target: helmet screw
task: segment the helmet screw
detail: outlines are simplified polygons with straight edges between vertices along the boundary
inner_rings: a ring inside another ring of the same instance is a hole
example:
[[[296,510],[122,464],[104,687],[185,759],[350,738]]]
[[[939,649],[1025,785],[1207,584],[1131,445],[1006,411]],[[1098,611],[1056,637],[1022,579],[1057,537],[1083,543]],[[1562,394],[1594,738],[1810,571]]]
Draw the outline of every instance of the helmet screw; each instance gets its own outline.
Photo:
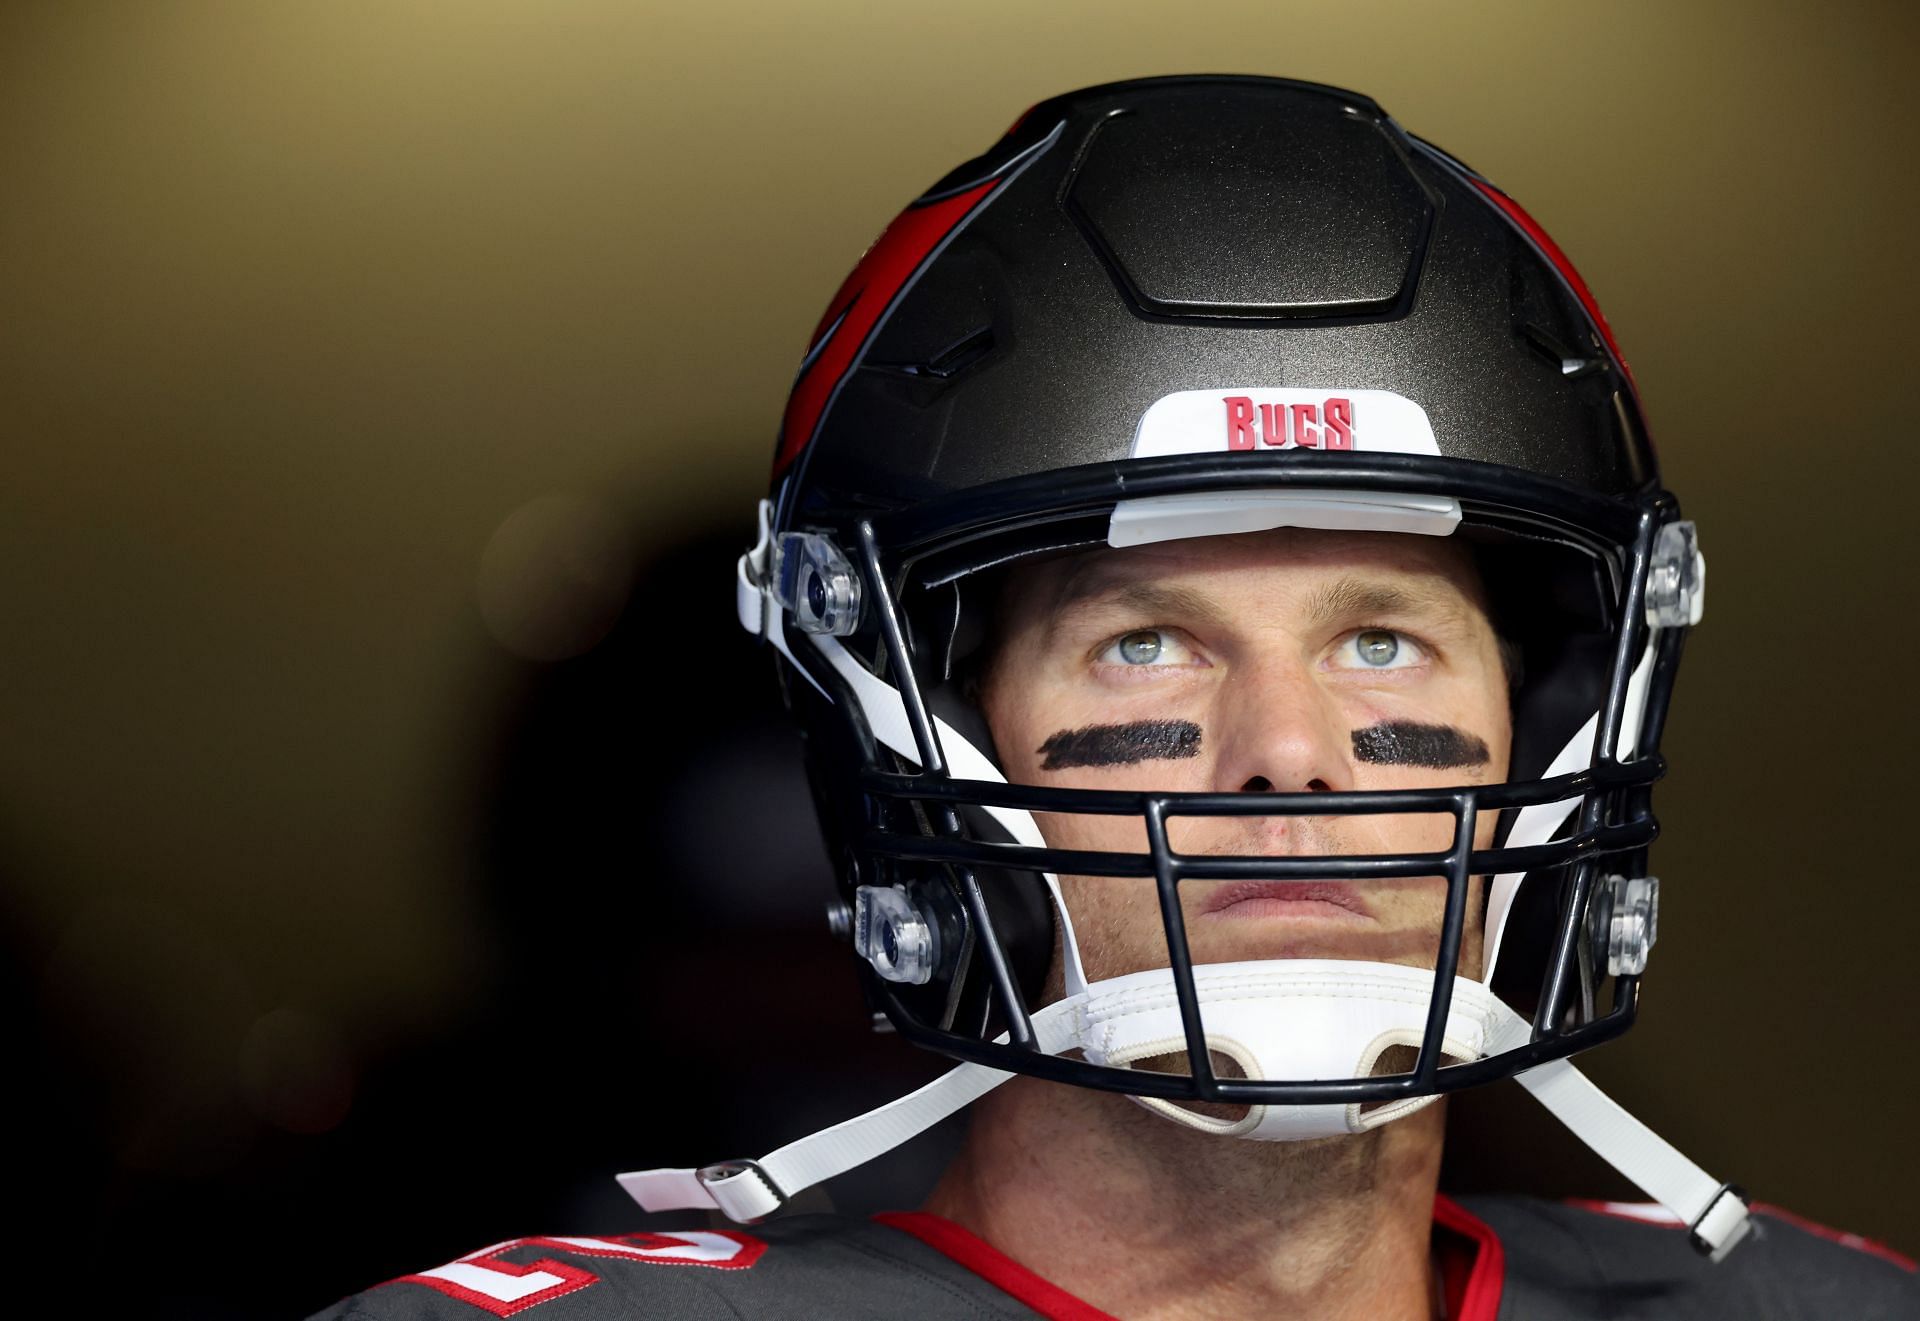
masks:
[[[1683,627],[1698,623],[1703,613],[1705,586],[1705,564],[1699,551],[1695,523],[1682,520],[1662,526],[1656,538],[1646,584],[1645,610],[1647,623],[1650,628]]]
[[[1658,877],[1630,878],[1615,876],[1606,879],[1612,893],[1606,932],[1607,973],[1614,976],[1643,974],[1657,935]]]

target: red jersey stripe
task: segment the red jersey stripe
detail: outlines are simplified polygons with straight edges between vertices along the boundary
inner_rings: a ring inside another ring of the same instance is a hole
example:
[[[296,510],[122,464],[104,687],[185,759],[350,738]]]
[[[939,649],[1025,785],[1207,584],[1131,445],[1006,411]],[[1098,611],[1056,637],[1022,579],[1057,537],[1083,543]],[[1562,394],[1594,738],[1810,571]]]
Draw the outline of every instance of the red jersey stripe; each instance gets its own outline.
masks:
[[[914,1236],[1052,1321],[1116,1321],[1113,1317],[1044,1279],[955,1223],[925,1212],[896,1212],[877,1215],[874,1220]],[[1439,1196],[1434,1207],[1435,1242],[1451,1321],[1496,1321],[1504,1277],[1504,1251],[1494,1230],[1446,1197]]]

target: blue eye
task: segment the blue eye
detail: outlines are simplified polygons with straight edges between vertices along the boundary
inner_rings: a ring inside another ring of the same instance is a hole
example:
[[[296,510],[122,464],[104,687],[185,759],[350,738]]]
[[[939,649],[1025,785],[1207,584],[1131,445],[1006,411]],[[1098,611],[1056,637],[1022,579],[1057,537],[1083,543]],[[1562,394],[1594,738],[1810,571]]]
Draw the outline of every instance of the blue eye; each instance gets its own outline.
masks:
[[[1143,629],[1130,632],[1108,643],[1096,657],[1097,662],[1139,668],[1161,668],[1193,664],[1197,658],[1175,632],[1158,629]]]
[[[1360,658],[1368,665],[1383,667],[1390,665],[1399,653],[1399,639],[1393,633],[1382,631],[1371,631],[1356,636],[1356,650]]]
[[[1353,634],[1339,649],[1337,663],[1346,668],[1384,670],[1406,668],[1420,663],[1425,657],[1418,644],[1411,639],[1392,630],[1372,629]]]

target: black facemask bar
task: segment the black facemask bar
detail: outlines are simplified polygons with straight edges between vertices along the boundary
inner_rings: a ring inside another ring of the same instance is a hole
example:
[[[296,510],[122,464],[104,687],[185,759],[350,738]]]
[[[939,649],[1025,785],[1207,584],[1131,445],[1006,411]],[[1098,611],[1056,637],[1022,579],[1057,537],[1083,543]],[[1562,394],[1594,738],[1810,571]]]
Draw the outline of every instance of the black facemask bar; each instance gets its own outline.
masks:
[[[1002,1041],[957,1030],[904,989],[867,971],[868,990],[902,1036],[953,1058],[1082,1086],[1170,1100],[1258,1104],[1350,1104],[1405,1100],[1492,1081],[1614,1038],[1632,1025],[1639,977],[1615,976],[1610,1006],[1568,1022],[1570,1001],[1592,998],[1592,977],[1581,969],[1589,908],[1603,866],[1638,877],[1658,827],[1650,811],[1650,787],[1665,771],[1657,750],[1685,628],[1662,628],[1656,635],[1637,743],[1625,761],[1616,756],[1629,705],[1628,686],[1647,644],[1646,600],[1656,538],[1679,511],[1665,491],[1619,500],[1500,466],[1421,456],[1277,453],[1180,456],[1040,474],[892,516],[837,527],[863,579],[875,668],[898,690],[918,754],[918,770],[905,770],[872,738],[851,688],[828,664],[806,665],[813,682],[829,694],[853,738],[810,741],[814,756],[838,760],[825,781],[858,786],[857,800],[827,803],[847,885],[908,874],[945,876],[953,894],[953,919],[971,958],[982,960]],[[1286,487],[1383,491],[1452,496],[1476,516],[1598,548],[1617,571],[1618,607],[1593,756],[1588,768],[1547,778],[1454,788],[1306,793],[1161,793],[1049,788],[953,778],[941,749],[898,594],[913,570],[978,554],[987,536],[1019,535],[1065,518],[1109,512],[1118,500],[1187,492]],[[1439,876],[1448,887],[1431,996],[1416,1060],[1408,1072],[1364,1078],[1303,1080],[1221,1078],[1212,1066],[1179,899],[1182,881],[1239,879],[1352,881]],[[1156,887],[1191,1073],[1184,1075],[1109,1066],[1046,1054],[1038,1048],[1030,1008],[983,879],[1011,872],[1107,877],[1149,878]],[[1563,878],[1556,923],[1528,1043],[1478,1061],[1447,1063],[1442,1044],[1474,876],[1551,871]],[[1442,813],[1453,820],[1452,845],[1439,852],[1320,856],[1186,855],[1170,848],[1166,823],[1176,817],[1329,816]],[[965,823],[987,807],[1137,817],[1146,829],[1147,853],[1120,853],[1024,846],[981,838]],[[1576,800],[1572,829],[1547,844],[1474,848],[1480,814]],[[794,635],[794,656],[815,660],[805,639]]]

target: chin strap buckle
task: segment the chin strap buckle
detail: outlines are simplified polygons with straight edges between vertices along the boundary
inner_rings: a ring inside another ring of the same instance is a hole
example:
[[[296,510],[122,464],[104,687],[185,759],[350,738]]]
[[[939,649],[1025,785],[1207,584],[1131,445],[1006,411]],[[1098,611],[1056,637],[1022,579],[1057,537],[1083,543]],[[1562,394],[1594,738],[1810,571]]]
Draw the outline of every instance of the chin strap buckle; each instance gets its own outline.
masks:
[[[735,1223],[751,1224],[766,1219],[787,1203],[788,1197],[757,1161],[743,1159],[722,1162],[700,1168],[694,1172],[695,1178],[712,1198],[716,1207]]]
[[[1752,1229],[1748,1197],[1743,1189],[1731,1183],[1723,1183],[1706,1206],[1689,1227],[1689,1241],[1696,1251],[1717,1263]]]

